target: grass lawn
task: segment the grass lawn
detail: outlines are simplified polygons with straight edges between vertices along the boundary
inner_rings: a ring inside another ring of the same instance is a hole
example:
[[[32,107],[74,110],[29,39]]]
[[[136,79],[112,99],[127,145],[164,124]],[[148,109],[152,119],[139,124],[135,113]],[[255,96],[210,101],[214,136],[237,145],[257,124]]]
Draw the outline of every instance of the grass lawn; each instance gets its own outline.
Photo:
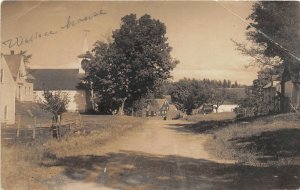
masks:
[[[220,113],[212,113],[204,115],[203,114],[191,115],[185,117],[184,119],[188,121],[196,122],[201,121],[212,121],[229,120],[234,119],[236,116],[237,115],[233,112],[224,112]]]
[[[1,150],[2,157],[1,161],[2,171],[2,185],[3,189],[47,189],[42,182],[53,177],[62,172],[62,168],[56,167],[47,168],[40,165],[43,163],[48,162],[52,162],[61,157],[69,156],[86,155],[94,154],[101,150],[101,145],[128,133],[133,130],[139,130],[146,119],[126,116],[110,116],[88,115],[82,115],[82,127],[90,132],[87,134],[73,134],[61,140],[51,140],[43,144],[20,145],[11,145],[9,147],[2,145]],[[69,115],[68,119],[76,119],[76,115]],[[41,186],[33,187],[33,184],[37,185],[40,181]]]
[[[209,152],[216,157],[234,160],[236,160],[240,163],[261,167],[275,165],[273,166],[288,165],[300,165],[300,114],[282,114],[284,115],[270,116],[261,118],[249,123],[243,122],[232,124],[226,127],[211,131],[212,136],[206,143],[206,147]]]

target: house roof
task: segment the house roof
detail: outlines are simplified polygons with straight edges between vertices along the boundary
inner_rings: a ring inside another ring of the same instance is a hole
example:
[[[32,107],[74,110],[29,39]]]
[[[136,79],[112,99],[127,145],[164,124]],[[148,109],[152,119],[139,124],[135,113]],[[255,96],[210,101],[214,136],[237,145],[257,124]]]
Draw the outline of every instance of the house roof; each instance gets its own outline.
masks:
[[[171,95],[164,95],[164,97],[170,104],[172,102]]]
[[[153,101],[152,104],[148,105],[147,110],[148,111],[157,111],[161,109],[165,102],[165,101],[169,102],[165,99],[154,99],[154,103]]]
[[[79,74],[79,69],[30,69],[29,72],[35,79],[34,82],[34,90],[42,90],[46,89],[51,90],[77,90],[77,85],[79,84],[81,76],[83,75]]]
[[[158,108],[161,108],[164,103],[165,103],[166,99],[155,99],[157,102]]]
[[[20,54],[7,54],[9,55],[4,55],[4,59],[5,59],[7,64],[14,79],[16,79],[18,75],[19,70],[21,63],[22,59],[22,55]]]

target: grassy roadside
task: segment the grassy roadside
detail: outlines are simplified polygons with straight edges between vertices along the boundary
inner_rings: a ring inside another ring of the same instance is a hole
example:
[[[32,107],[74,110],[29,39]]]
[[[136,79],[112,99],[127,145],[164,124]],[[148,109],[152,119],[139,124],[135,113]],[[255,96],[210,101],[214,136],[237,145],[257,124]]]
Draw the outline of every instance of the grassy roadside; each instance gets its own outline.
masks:
[[[11,190],[14,189],[49,189],[45,184],[48,180],[61,173],[63,169],[59,167],[44,167],[40,164],[45,163],[54,162],[58,158],[67,156],[88,155],[96,154],[101,152],[101,146],[107,142],[116,139],[121,136],[125,135],[134,130],[140,130],[142,125],[145,121],[145,119],[132,117],[121,116],[90,116],[86,115],[82,116],[83,124],[85,129],[89,130],[89,134],[73,134],[65,138],[58,141],[56,140],[51,140],[43,144],[23,145],[13,145],[8,147],[2,145],[1,152],[2,160],[1,158],[2,173],[1,177],[2,181],[2,188]]]
[[[300,165],[300,114],[285,114],[283,115],[271,116],[258,119],[255,121],[248,123],[244,122],[233,124],[221,129],[212,131],[212,134],[210,139],[206,141],[206,149],[214,156],[223,159],[235,160],[239,163],[261,167],[267,166],[296,165]]]
[[[204,114],[190,115],[185,117],[184,119],[188,121],[194,122],[205,121],[216,121],[227,120],[234,119],[236,115],[235,114],[234,112],[224,112],[220,113],[214,113],[203,115]]]

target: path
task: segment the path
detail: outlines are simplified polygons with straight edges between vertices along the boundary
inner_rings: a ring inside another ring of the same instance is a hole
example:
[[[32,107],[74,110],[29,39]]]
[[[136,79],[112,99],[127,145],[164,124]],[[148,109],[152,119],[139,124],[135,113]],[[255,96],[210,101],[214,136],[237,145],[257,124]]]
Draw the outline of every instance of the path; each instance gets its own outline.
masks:
[[[147,122],[142,130],[135,131],[128,135],[122,137],[101,147],[103,154],[81,156],[65,158],[59,161],[64,164],[64,175],[67,179],[67,183],[62,184],[59,189],[68,189],[73,190],[80,189],[123,189],[127,190],[136,189],[156,189],[169,190],[178,189],[182,190],[197,189],[253,189],[253,184],[256,184],[255,189],[264,189],[269,187],[262,183],[262,180],[272,187],[277,186],[272,175],[265,176],[265,172],[269,173],[273,172],[272,168],[259,168],[247,166],[235,165],[228,161],[222,160],[216,160],[207,153],[204,148],[204,143],[207,138],[206,134],[196,134],[185,131],[183,125],[187,123],[186,121],[174,120],[151,120]]]

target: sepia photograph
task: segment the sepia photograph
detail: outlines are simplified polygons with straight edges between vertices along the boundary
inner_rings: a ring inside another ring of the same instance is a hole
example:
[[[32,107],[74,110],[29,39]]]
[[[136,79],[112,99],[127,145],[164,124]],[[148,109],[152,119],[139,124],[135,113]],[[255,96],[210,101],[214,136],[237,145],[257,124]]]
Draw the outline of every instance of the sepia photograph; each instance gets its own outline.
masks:
[[[3,0],[1,4],[0,124],[1,130],[1,190],[224,190],[300,189],[300,1],[99,1]]]

